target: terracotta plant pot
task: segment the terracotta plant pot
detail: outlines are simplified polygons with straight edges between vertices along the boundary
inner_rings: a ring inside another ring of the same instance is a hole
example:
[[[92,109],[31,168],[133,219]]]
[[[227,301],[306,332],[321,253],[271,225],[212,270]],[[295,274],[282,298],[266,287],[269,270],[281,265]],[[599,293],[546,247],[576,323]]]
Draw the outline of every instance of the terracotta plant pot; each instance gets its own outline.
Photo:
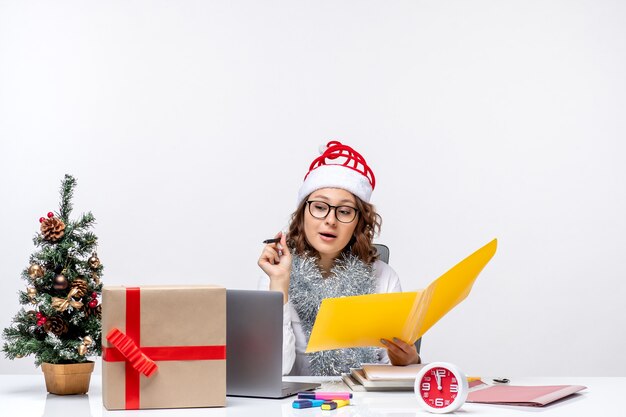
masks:
[[[41,367],[45,377],[46,387],[49,393],[60,395],[81,394],[87,393],[89,388],[91,374],[94,368],[94,362],[87,362],[75,364],[58,364],[42,363]]]

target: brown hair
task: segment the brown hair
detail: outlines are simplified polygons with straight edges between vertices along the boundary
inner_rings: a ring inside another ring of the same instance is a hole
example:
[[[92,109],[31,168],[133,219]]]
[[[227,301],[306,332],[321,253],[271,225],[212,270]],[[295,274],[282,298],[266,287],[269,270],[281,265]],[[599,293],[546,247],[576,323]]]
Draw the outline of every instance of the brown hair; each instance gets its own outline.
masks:
[[[350,252],[356,256],[362,261],[367,264],[373,263],[378,257],[377,252],[373,244],[373,239],[380,231],[382,220],[381,216],[376,211],[374,205],[363,201],[355,195],[356,207],[358,209],[357,222],[353,235],[349,242],[343,250],[342,253]],[[305,236],[304,227],[305,206],[309,196],[307,196],[298,206],[296,210],[292,215],[287,238],[287,243],[289,247],[294,249],[296,254],[301,256],[306,255],[319,257],[316,251],[307,241]]]

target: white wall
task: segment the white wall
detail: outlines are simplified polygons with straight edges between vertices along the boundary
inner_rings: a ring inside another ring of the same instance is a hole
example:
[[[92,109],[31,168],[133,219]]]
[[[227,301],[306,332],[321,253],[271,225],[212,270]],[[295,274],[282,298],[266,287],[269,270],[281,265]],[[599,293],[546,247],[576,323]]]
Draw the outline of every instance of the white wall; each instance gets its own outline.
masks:
[[[379,179],[373,198],[384,218],[381,240],[392,248],[391,262],[400,275],[405,289],[419,289],[494,236],[500,238],[499,252],[478,280],[470,297],[425,336],[423,350],[425,359],[456,362],[470,374],[514,376],[537,375],[626,375],[625,296],[626,207],[624,145],[626,98],[626,4],[619,1],[139,1],[4,1],[0,2],[0,284],[0,328],[5,328],[18,308],[16,292],[25,285],[18,277],[28,261],[40,216],[57,207],[59,184],[65,172],[78,177],[75,213],[91,210],[98,220],[99,251],[108,284],[214,283],[233,288],[255,288],[260,272],[256,265],[262,241],[284,227],[295,203],[297,189],[321,142],[339,138],[364,153]],[[38,373],[29,358],[11,362],[1,358],[0,373]]]

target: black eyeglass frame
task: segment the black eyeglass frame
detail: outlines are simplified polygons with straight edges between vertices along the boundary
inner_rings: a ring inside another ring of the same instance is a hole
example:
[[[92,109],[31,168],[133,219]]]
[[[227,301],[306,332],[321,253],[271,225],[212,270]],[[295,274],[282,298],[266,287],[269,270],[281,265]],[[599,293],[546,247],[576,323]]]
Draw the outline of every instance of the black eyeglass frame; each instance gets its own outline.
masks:
[[[357,217],[359,213],[359,209],[354,207],[345,205],[335,206],[328,204],[327,202],[315,200],[307,200],[306,203],[308,206],[308,210],[311,215],[312,216],[317,219],[325,219],[330,213],[332,209],[336,212],[334,214],[336,219],[341,223],[348,224],[353,222]],[[337,213],[337,209],[342,208],[342,207],[347,208],[354,210],[354,217],[349,221],[343,221],[338,218]],[[315,216],[311,210],[311,203],[320,203],[328,206],[328,210],[326,214],[322,217]]]

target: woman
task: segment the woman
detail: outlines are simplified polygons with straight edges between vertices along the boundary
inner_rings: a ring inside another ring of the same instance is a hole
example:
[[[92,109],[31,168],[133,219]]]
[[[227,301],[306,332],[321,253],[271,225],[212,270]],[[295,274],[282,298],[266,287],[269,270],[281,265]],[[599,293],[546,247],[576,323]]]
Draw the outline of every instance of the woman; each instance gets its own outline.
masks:
[[[373,241],[374,235],[380,230],[381,219],[369,201],[375,185],[375,176],[362,156],[348,146],[332,140],[322,155],[313,161],[298,194],[298,207],[293,214],[288,233],[275,235],[281,241],[266,245],[257,263],[269,278],[269,290],[282,291],[284,301],[283,338],[283,374],[298,375],[337,375],[363,363],[379,362],[400,365],[419,363],[420,359],[415,347],[399,339],[390,340],[380,339],[387,349],[367,348],[342,349],[304,354],[321,301],[325,298],[401,291],[399,279],[391,267],[377,259]]]

